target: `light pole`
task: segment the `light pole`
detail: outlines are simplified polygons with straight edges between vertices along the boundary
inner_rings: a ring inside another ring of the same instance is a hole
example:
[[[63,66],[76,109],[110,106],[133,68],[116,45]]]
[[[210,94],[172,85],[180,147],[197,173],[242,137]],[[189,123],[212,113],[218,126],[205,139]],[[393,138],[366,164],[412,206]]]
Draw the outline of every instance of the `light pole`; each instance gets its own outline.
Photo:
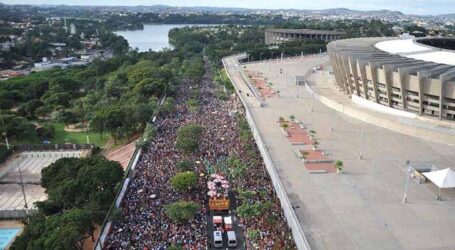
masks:
[[[407,170],[407,171],[405,183],[404,193],[402,201],[404,205],[407,201],[407,194],[408,190],[409,182],[411,175],[412,169],[409,159],[407,162],[406,160]]]
[[[335,115],[335,111],[336,112],[334,109],[332,113],[331,128],[331,132],[335,131],[334,130]]]
[[[260,61],[262,61],[262,54],[264,54],[262,51],[260,54]]]
[[[281,63],[283,61],[284,51],[282,51],[281,54]]]
[[[85,114],[84,108],[83,101],[81,103],[81,107],[82,111],[83,121],[86,133],[86,138],[87,144],[90,144],[90,142],[88,130],[88,123],[86,119]]]
[[[25,189],[23,181],[21,169],[20,165],[22,160],[23,160],[22,155],[21,155],[18,162],[18,167],[20,179],[22,193],[25,205],[24,206],[27,216],[28,219],[28,206],[26,198]]]
[[[363,160],[363,150],[365,142],[365,132],[363,128],[362,131],[362,142],[360,150],[360,160]]]
[[[314,100],[314,92],[312,93],[312,97],[311,110],[309,111],[313,112]]]
[[[0,116],[2,125],[2,129],[5,131],[1,134],[5,137],[5,141],[6,143],[7,149],[10,149],[8,140],[7,135],[7,130],[6,132],[3,116],[3,114],[0,109]]]

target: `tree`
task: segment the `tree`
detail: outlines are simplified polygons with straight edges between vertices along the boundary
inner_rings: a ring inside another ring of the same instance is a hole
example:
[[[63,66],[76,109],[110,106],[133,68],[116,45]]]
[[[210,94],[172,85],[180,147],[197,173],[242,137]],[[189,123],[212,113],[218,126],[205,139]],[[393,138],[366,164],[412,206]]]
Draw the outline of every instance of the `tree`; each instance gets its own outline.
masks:
[[[193,218],[195,214],[199,209],[199,205],[196,203],[191,201],[185,202],[187,201],[180,201],[165,206],[165,211],[167,215],[168,215],[170,219],[176,222],[185,222]]]
[[[199,100],[194,99],[190,99],[187,101],[188,107],[189,105],[189,110],[192,112],[196,112],[199,104],[198,101]]]
[[[48,196],[48,200],[37,203],[38,208],[46,214],[53,214],[75,207],[82,208],[87,206],[94,211],[107,211],[116,193],[118,183],[123,179],[123,170],[120,164],[117,162],[107,160],[101,157],[92,157],[88,158],[62,158],[42,170],[41,186],[46,189]]]
[[[46,218],[40,213],[31,217],[30,221],[26,226],[23,233],[17,237],[10,249],[59,249],[63,250],[68,249],[82,249],[82,244],[84,239],[91,236],[93,239],[93,235],[95,227],[92,224],[90,212],[86,210],[74,208],[63,212],[63,213],[53,215]]]
[[[236,211],[239,216],[247,219],[250,218],[257,217],[264,214],[263,213],[271,206],[271,203],[267,202],[265,203],[258,201],[253,204],[251,204],[247,202],[245,202],[241,205],[237,207]]]
[[[102,108],[95,112],[94,116],[91,120],[90,127],[96,131],[100,132],[100,138],[104,131],[109,131],[114,139],[115,144],[117,143],[117,139],[122,138],[124,134],[124,131],[130,131],[135,129],[137,123],[134,119],[130,119],[128,107],[122,106],[107,106]]]
[[[92,237],[95,229],[94,225],[101,224],[110,206],[114,200],[119,184],[123,177],[123,170],[119,163],[107,160],[101,157],[92,157],[88,158],[61,158],[42,170],[41,186],[45,188],[48,195],[48,200],[36,203],[39,212],[32,216],[30,220],[26,225],[23,233],[13,242],[12,249],[82,249],[82,244],[85,238]]]
[[[183,192],[181,191],[186,191],[196,186],[197,182],[197,175],[193,172],[187,171],[189,172],[178,173],[173,177],[171,179],[171,183],[172,187],[178,191]]]
[[[69,110],[59,110],[61,111],[57,112],[56,117],[55,116],[56,121],[64,123],[64,124],[67,128],[69,124],[73,124],[77,122],[78,122],[78,118],[76,114],[73,112]]]
[[[2,134],[6,133],[7,136],[15,136],[18,140],[22,139],[35,137],[36,135],[33,124],[25,118],[12,113],[2,112],[1,117],[2,115],[2,120],[3,122],[0,127],[0,134]]]
[[[180,128],[177,133],[176,146],[178,149],[182,150],[187,153],[196,151],[198,147],[198,142],[200,137],[202,133],[202,127],[196,124],[189,124]]]
[[[340,170],[340,172],[343,168],[343,162],[341,160],[337,160],[335,163],[335,168],[336,166],[337,170]]]
[[[178,171],[183,172],[188,171],[192,171],[194,169],[192,160],[185,159],[183,160],[181,160],[176,163],[176,167]]]

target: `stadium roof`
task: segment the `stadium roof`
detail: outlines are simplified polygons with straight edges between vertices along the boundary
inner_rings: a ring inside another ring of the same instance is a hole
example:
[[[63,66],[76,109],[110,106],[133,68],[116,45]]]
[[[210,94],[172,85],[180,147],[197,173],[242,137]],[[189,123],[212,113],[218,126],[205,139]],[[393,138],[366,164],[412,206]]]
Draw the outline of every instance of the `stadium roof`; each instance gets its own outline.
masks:
[[[377,43],[375,45],[376,48],[385,52],[398,55],[404,57],[430,62],[455,66],[455,51],[445,50],[436,47],[432,47],[418,44],[415,40],[411,39],[396,39],[394,40],[388,40]]]
[[[326,35],[342,35],[346,34],[344,32],[329,30],[320,30],[302,29],[269,29],[265,31],[278,32],[286,33],[299,34],[307,34]]]

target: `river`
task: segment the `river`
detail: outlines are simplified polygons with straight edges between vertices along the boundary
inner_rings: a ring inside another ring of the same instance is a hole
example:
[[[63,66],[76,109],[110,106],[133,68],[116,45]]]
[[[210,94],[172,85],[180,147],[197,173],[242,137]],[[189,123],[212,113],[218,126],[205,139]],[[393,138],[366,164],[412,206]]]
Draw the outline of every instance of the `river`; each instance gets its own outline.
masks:
[[[128,42],[130,47],[136,48],[141,52],[147,51],[150,49],[154,51],[159,51],[165,48],[169,48],[172,49],[173,47],[169,42],[168,33],[171,29],[175,28],[179,28],[187,26],[196,26],[192,24],[144,24],[144,30],[137,30],[117,31],[113,33],[123,36]]]

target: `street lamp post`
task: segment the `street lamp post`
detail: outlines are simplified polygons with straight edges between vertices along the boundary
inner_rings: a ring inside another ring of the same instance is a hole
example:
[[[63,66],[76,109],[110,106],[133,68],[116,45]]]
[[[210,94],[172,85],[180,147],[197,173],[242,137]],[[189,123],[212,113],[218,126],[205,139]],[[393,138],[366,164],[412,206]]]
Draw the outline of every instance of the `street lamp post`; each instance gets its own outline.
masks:
[[[2,126],[2,127],[4,131],[2,134],[4,136],[7,148],[7,149],[11,149],[10,148],[8,140],[7,133],[5,127],[3,116],[3,114],[0,110],[0,115]]]
[[[85,116],[84,104],[82,100],[81,105],[82,112],[84,127],[85,127],[86,137],[87,144],[90,144],[89,133],[88,128],[88,124],[87,120]]]
[[[24,206],[28,219],[28,206],[25,191],[25,189],[22,176],[21,167],[21,165],[20,167],[23,158],[22,157],[24,156],[20,156],[18,163],[18,167],[20,179],[22,193],[24,201]]]
[[[313,112],[314,102],[314,91],[312,94],[312,100],[311,107],[310,111]]]
[[[411,165],[409,159],[407,162],[406,160],[407,170],[407,171],[405,183],[404,193],[402,201],[404,205],[407,201],[407,195],[409,184],[409,182],[411,175],[412,170]]]
[[[363,128],[362,131],[362,142],[360,150],[360,157],[359,155],[360,160],[363,160],[363,150],[365,143],[365,132]]]

